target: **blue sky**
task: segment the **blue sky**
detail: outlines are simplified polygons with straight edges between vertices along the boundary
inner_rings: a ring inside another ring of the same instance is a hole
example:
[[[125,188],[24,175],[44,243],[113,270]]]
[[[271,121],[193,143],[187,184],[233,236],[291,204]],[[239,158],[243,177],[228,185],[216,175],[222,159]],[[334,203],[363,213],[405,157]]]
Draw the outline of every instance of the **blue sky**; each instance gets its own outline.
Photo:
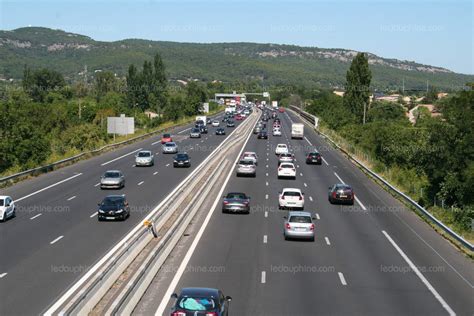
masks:
[[[128,38],[137,38],[185,42],[253,42],[291,44],[329,48],[344,48],[371,52],[383,57],[410,60],[426,64],[444,67],[457,72],[473,74],[473,1],[387,1],[383,0],[375,1],[327,1],[309,0],[301,1],[279,0],[229,1],[221,0],[155,1],[151,0],[119,1],[100,0],[94,1],[67,0],[41,1],[8,1],[0,0],[0,29],[9,30],[30,25],[56,28],[71,32],[87,35],[97,40],[111,41]]]

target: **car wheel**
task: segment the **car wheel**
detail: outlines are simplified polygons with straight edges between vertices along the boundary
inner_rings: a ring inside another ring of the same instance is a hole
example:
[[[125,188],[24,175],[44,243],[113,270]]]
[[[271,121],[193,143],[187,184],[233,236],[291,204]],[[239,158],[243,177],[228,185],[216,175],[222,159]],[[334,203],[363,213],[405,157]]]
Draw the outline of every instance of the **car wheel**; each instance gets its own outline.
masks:
[[[309,239],[311,240],[309,241],[314,242],[315,240],[315,238],[313,237]]]
[[[11,216],[12,218],[16,217],[16,208],[14,208]]]
[[[350,205],[354,205],[354,200],[351,200]]]
[[[222,213],[224,214],[228,212],[224,209],[222,209]]]
[[[286,235],[284,235],[284,239],[288,241],[289,239],[290,238]]]
[[[330,203],[330,204],[334,204],[334,203],[331,197],[329,197],[328,200]]]

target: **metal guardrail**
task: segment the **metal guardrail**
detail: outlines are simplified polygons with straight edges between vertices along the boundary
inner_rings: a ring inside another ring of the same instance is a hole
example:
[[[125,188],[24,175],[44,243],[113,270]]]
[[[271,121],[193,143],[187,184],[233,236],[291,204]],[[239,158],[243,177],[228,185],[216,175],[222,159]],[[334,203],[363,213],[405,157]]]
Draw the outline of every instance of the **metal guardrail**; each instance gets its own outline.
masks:
[[[344,149],[341,147],[327,135],[326,135],[318,130],[317,132],[326,139],[332,143],[335,147],[341,151],[357,164],[357,165],[374,178],[383,183],[384,185],[397,194],[404,200],[412,206],[421,212],[446,233],[450,235],[452,238],[456,239],[459,243],[470,251],[474,251],[474,245],[455,232],[434,216],[428,211],[407,195],[399,190],[382,177],[370,169]],[[314,124],[316,116],[313,115],[302,110],[295,106],[290,105],[290,109],[297,113],[298,115],[309,123]]]
[[[43,173],[54,170],[54,168],[63,164],[74,161],[78,159],[87,155],[96,154],[107,149],[121,146],[125,144],[130,143],[143,138],[168,130],[170,128],[161,128],[156,130],[119,142],[105,145],[99,148],[89,151],[83,152],[74,156],[57,161],[50,164],[34,168],[27,170],[11,175],[0,178],[0,186],[9,181],[28,175]],[[171,127],[172,128],[188,124],[188,123],[181,124]],[[210,116],[212,117],[217,116],[221,111],[217,113]]]

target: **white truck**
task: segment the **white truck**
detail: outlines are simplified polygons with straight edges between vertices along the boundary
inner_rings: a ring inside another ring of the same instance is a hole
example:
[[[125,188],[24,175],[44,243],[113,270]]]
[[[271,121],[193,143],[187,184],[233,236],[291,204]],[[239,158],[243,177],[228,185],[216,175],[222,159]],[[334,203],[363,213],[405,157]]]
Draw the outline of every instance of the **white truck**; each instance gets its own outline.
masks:
[[[296,138],[299,139],[303,139],[304,137],[304,124],[300,123],[293,123],[291,127],[291,137],[292,139]]]
[[[195,120],[196,122],[201,120],[202,121],[204,122],[204,126],[208,125],[207,124],[207,117],[205,116],[196,116],[196,120]]]
[[[231,114],[235,113],[236,109],[236,107],[234,106],[229,106],[225,108],[225,113],[231,113]]]
[[[278,101],[272,101],[272,108],[274,109],[278,109]]]

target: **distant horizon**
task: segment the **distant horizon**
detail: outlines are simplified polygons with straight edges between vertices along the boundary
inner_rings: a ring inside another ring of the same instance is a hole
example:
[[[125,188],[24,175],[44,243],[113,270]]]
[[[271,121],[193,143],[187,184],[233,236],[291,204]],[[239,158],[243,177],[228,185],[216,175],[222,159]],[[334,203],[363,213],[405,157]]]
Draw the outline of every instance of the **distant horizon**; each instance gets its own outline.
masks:
[[[151,39],[134,37],[117,39],[113,40],[98,40],[91,36],[62,29],[58,28],[52,28],[44,26],[34,25],[28,25],[26,26],[18,27],[14,29],[6,30],[0,30],[1,31],[13,31],[24,28],[42,28],[60,31],[64,31],[65,33],[69,33],[84,36],[89,38],[97,42],[106,42],[110,43],[128,40],[142,40],[156,42],[166,42],[197,44],[223,44],[227,43],[232,44],[244,43],[255,44],[276,45],[287,46],[294,46],[302,48],[312,48],[332,50],[340,50],[353,51],[371,54],[384,59],[394,59],[403,62],[408,62],[428,66],[444,69],[452,72],[457,74],[466,75],[474,75],[474,74],[464,73],[458,72],[448,68],[436,65],[422,63],[415,60],[400,59],[395,57],[391,57],[383,56],[378,55],[369,51],[361,51],[349,48],[337,47],[327,47],[302,45],[285,43],[265,42],[238,41],[214,42],[203,42],[179,41],[167,40]]]
[[[408,61],[444,68],[457,73],[474,75],[473,48],[473,4],[471,0],[439,1],[425,0],[410,1],[376,0],[294,0],[256,0],[252,1],[194,0],[177,1],[161,0],[112,1],[108,0],[5,0],[1,5],[0,28],[10,30],[29,25],[35,25],[89,36],[97,41],[114,41],[126,39],[142,39],[188,43],[233,43],[237,42],[268,43],[306,47],[337,48],[366,52],[386,58]]]

